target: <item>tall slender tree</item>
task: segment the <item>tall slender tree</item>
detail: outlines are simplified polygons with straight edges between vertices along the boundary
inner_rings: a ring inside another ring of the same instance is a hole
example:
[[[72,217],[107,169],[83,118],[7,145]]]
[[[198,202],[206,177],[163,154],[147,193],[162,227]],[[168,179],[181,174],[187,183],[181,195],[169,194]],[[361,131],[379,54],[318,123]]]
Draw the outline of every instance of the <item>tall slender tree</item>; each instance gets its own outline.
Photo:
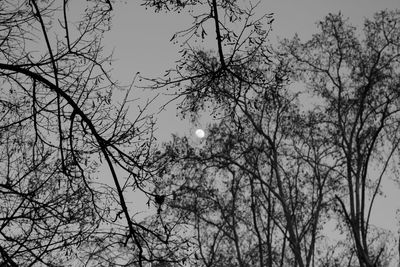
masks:
[[[333,145],[342,163],[337,170],[346,189],[336,194],[336,199],[351,236],[360,266],[381,266],[384,260],[382,256],[386,246],[375,245],[370,235],[371,228],[370,221],[373,214],[373,205],[380,192],[382,181],[390,175],[390,168],[396,160],[399,147],[399,114],[400,32],[400,12],[396,11],[384,11],[376,13],[373,19],[367,19],[364,24],[364,39],[357,38],[356,29],[345,20],[341,14],[330,14],[318,24],[320,31],[307,42],[301,42],[296,36],[293,40],[285,42],[286,54],[293,59],[297,76],[307,83],[310,92],[320,99],[319,107],[328,135],[327,141]]]

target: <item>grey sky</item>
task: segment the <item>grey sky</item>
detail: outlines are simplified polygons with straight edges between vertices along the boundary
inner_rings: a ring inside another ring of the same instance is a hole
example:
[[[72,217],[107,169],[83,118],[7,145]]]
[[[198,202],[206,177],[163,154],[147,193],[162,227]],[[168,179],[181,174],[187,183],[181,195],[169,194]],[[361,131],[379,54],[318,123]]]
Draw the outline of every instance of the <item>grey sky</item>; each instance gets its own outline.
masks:
[[[128,3],[116,4],[112,31],[106,35],[107,46],[115,48],[115,59],[119,61],[115,66],[117,79],[125,80],[127,75],[131,75],[139,71],[145,74],[154,75],[161,74],[165,69],[174,65],[174,61],[177,57],[178,45],[174,45],[168,41],[174,33],[187,27],[191,21],[189,16],[185,12],[181,14],[173,13],[155,13],[151,9],[146,10],[140,5],[141,1],[129,1]],[[394,0],[282,0],[262,0],[259,6],[259,14],[274,12],[275,18],[271,40],[276,36],[285,37],[291,37],[297,32],[302,37],[307,38],[316,31],[315,22],[330,12],[334,13],[340,11],[349,18],[353,24],[360,25],[365,17],[371,17],[374,12],[384,9],[391,9],[400,8],[400,0]]]
[[[172,44],[169,40],[176,31],[184,29],[190,25],[191,19],[185,11],[180,14],[174,13],[156,13],[150,9],[146,10],[140,5],[141,1],[128,1],[126,3],[115,4],[112,32],[107,33],[105,43],[108,50],[114,49],[114,78],[125,83],[129,82],[137,71],[148,77],[154,77],[163,75],[165,70],[174,66],[174,61],[179,58],[178,52],[180,48],[177,44]],[[373,13],[382,9],[391,9],[400,8],[400,0],[275,0],[262,0],[258,8],[260,14],[274,12],[275,16],[271,37],[271,41],[281,38],[291,37],[297,32],[303,40],[309,38],[316,29],[315,22],[330,12],[334,13],[340,11],[346,16],[350,17],[350,21],[357,26],[361,25],[364,17],[371,17]],[[178,130],[187,133],[194,131],[187,129],[187,124],[179,121],[175,116],[175,107],[170,107],[168,111],[160,114],[160,119],[158,137],[162,140]],[[134,93],[141,97],[145,96],[138,90]]]

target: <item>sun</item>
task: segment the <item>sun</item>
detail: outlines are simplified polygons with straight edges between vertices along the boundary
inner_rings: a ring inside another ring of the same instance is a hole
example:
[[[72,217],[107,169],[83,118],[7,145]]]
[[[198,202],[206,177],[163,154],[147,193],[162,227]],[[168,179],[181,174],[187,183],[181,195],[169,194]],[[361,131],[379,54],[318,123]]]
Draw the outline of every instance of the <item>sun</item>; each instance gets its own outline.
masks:
[[[205,136],[205,132],[201,129],[197,129],[195,132],[196,136],[199,138],[203,138]]]

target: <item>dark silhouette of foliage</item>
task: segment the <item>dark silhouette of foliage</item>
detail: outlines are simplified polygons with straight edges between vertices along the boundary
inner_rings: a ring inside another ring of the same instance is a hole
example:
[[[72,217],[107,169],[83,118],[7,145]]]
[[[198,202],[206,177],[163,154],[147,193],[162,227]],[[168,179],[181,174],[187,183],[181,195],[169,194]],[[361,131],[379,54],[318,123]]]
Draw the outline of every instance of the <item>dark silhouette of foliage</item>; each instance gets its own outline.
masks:
[[[398,126],[400,96],[399,92],[400,52],[400,11],[382,11],[375,14],[374,19],[367,19],[364,24],[364,38],[359,41],[353,27],[340,15],[331,14],[319,23],[320,33],[315,34],[308,42],[302,43],[297,37],[285,43],[287,55],[293,58],[295,73],[306,82],[311,92],[317,96],[323,104],[320,105],[320,113],[324,122],[324,127],[328,129],[326,141],[333,145],[342,163],[338,170],[345,189],[336,195],[344,221],[351,236],[360,266],[382,266],[382,257],[385,247],[376,247],[370,237],[370,220],[373,215],[373,205],[379,193],[382,181],[389,173],[392,162],[397,156],[399,145]]]
[[[161,78],[144,79],[152,89],[167,89],[171,100],[179,103],[178,113],[194,122],[204,113],[215,118],[207,126],[205,138],[193,142],[187,137],[174,136],[171,142],[155,147],[153,133],[155,122],[147,110],[152,100],[143,101],[135,114],[128,114],[128,105],[136,76],[127,87],[114,82],[110,74],[111,57],[104,55],[101,39],[111,26],[110,22],[114,1],[93,0],[81,3],[65,0],[2,0],[0,7],[0,266],[11,266],[239,266],[331,266],[387,266],[396,253],[392,234],[371,224],[374,203],[381,193],[381,182],[395,172],[399,148],[399,99],[400,11],[382,11],[364,23],[364,39],[359,39],[355,29],[339,14],[329,14],[319,23],[320,31],[305,43],[298,38],[283,41],[277,49],[267,42],[274,14],[255,17],[257,5],[234,0],[143,0],[142,5],[157,12],[190,12],[194,24],[172,36],[171,42],[181,43],[180,61]],[[142,221],[130,206],[129,197],[139,191],[154,208],[154,214]],[[333,220],[345,239],[334,243],[326,236],[324,225]],[[315,105],[303,108],[304,95],[315,100]],[[212,44],[208,51],[197,45],[203,42]],[[71,13],[76,7],[82,11],[81,16]]]
[[[239,6],[238,1],[223,1],[215,7],[216,1],[209,1],[210,15],[204,18],[215,20],[216,51],[204,51],[189,44],[196,35],[184,40],[183,56],[176,69],[168,71],[166,78],[151,80],[155,89],[167,87],[180,101],[181,115],[190,116],[194,122],[200,113],[211,113],[219,121],[208,126],[206,139],[200,145],[190,143],[186,137],[176,137],[162,149],[156,163],[159,172],[154,182],[158,191],[171,196],[159,218],[176,230],[187,229],[191,234],[182,235],[183,244],[191,244],[187,253],[192,265],[209,266],[322,266],[354,265],[357,258],[359,266],[385,266],[393,257],[389,243],[382,246],[382,239],[388,234],[376,229],[368,222],[373,215],[372,206],[380,191],[380,185],[398,148],[397,128],[398,90],[398,12],[383,11],[365,23],[365,40],[359,41],[354,29],[339,15],[329,15],[320,23],[321,33],[315,34],[311,40],[303,44],[296,38],[282,43],[280,49],[273,49],[266,42],[267,31],[251,31],[249,35],[235,34],[217,18],[219,11],[225,15],[227,6]],[[318,245],[325,242],[324,223],[337,218],[338,227],[346,234],[351,246],[335,246],[342,252],[329,254],[329,250],[321,251]],[[317,97],[318,104],[302,111],[299,95],[308,93],[294,84],[301,78]],[[251,10],[241,12],[244,29],[257,28],[259,24],[250,22],[253,15]],[[219,36],[222,28],[228,34],[239,36],[232,45]],[[175,1],[160,2],[159,8],[178,8]],[[369,169],[373,165],[381,168],[376,179]],[[202,27],[203,19],[189,30],[195,31]],[[242,47],[236,45],[250,44]]]
[[[145,183],[149,175],[148,168],[153,139],[153,119],[145,112],[150,101],[142,102],[136,116],[128,115],[127,103],[131,100],[129,94],[133,85],[121,86],[113,81],[109,72],[111,58],[103,55],[101,40],[104,32],[109,30],[112,7],[111,1],[89,1],[82,3],[67,0],[53,1],[7,1],[0,1],[0,117],[0,201],[0,256],[3,264],[14,266],[56,266],[81,263],[85,265],[122,264],[126,260],[118,250],[122,247],[130,249],[128,261],[142,266],[151,254],[146,243],[147,235],[155,237],[165,243],[163,232],[156,232],[136,221],[126,199],[136,189],[154,197],[145,190]],[[113,94],[125,94],[123,101],[115,101]],[[81,16],[72,13],[77,8],[81,9]],[[105,167],[109,172],[97,173]]]

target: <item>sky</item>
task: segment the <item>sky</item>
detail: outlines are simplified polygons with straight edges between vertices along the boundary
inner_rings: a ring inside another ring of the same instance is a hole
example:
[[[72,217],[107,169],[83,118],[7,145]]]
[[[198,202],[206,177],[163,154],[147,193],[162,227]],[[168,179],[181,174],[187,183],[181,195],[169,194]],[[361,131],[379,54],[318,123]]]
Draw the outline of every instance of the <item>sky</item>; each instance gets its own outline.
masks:
[[[174,63],[178,58],[179,44],[173,44],[169,41],[174,33],[189,26],[191,22],[191,18],[185,11],[180,14],[174,13],[155,13],[152,9],[147,10],[139,4],[143,1],[126,1],[126,3],[116,3],[112,30],[105,36],[106,49],[112,49],[115,61],[113,74],[115,78],[124,83],[129,83],[138,70],[144,77],[153,77],[162,76],[168,68],[174,67]],[[351,23],[359,27],[365,17],[372,17],[373,13],[382,9],[391,9],[400,8],[400,0],[275,0],[262,0],[258,8],[259,14],[274,12],[275,17],[270,38],[273,43],[279,38],[291,38],[296,32],[304,40],[308,39],[316,29],[315,23],[330,12],[335,13],[341,11],[344,16],[350,18]],[[157,136],[162,140],[168,140],[171,133],[183,132],[193,134],[196,127],[188,128],[186,122],[182,122],[175,116],[176,106],[171,106],[167,112],[163,112],[159,115],[159,119]],[[148,92],[144,93],[137,89],[134,94],[141,97],[155,94]],[[164,99],[162,97],[156,104],[162,103]]]
[[[114,5],[114,14],[112,30],[106,34],[104,42],[105,48],[113,51],[114,65],[113,76],[122,83],[129,84],[137,71],[147,77],[155,77],[162,76],[167,69],[173,67],[175,62],[178,58],[179,44],[173,44],[169,41],[174,33],[188,27],[192,19],[184,12],[180,14],[174,13],[156,13],[152,10],[140,6],[141,0],[123,2]],[[355,26],[361,26],[365,17],[371,18],[374,13],[383,9],[393,9],[400,8],[400,0],[262,0],[258,8],[259,13],[274,13],[273,31],[270,36],[271,42],[275,42],[278,38],[291,38],[297,32],[302,40],[307,40],[317,30],[315,23],[329,13],[336,13],[340,11]],[[384,183],[384,191],[388,193],[386,198],[380,200],[376,203],[374,220],[372,222],[381,227],[394,230],[399,229],[398,216],[396,220],[396,208],[399,208],[400,198],[400,192],[395,190],[396,186],[391,181]],[[191,125],[186,121],[181,121],[176,116],[176,106],[172,104],[164,111],[158,115],[157,131],[156,135],[161,141],[168,140],[172,133],[193,135],[196,128],[205,125]],[[144,91],[137,89],[133,93],[134,97],[144,98],[153,96],[154,92]],[[165,102],[166,98],[161,96],[155,103],[154,110],[156,110],[159,104]]]

